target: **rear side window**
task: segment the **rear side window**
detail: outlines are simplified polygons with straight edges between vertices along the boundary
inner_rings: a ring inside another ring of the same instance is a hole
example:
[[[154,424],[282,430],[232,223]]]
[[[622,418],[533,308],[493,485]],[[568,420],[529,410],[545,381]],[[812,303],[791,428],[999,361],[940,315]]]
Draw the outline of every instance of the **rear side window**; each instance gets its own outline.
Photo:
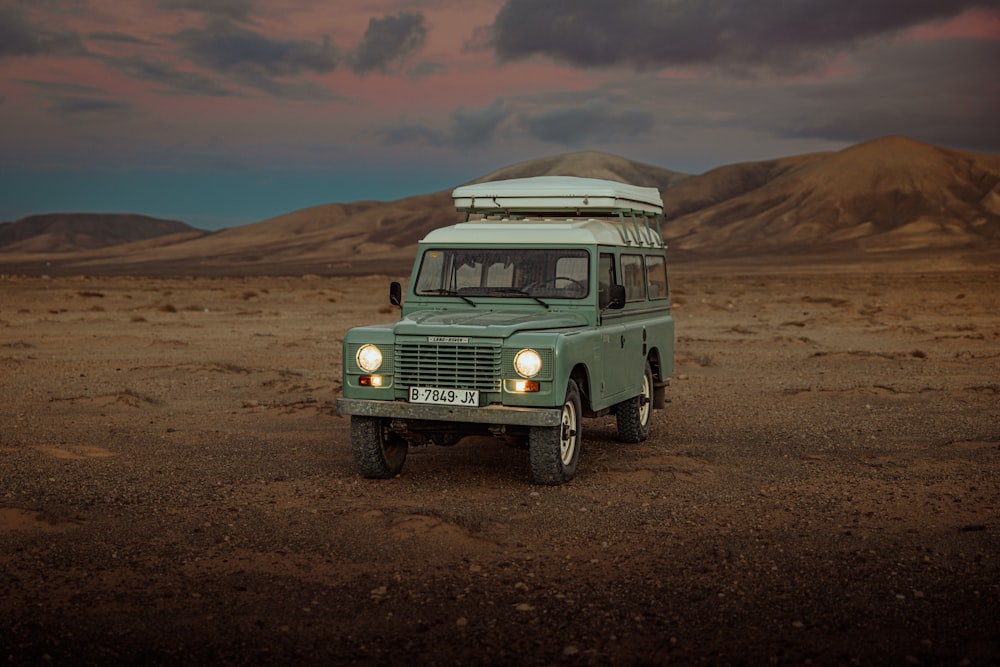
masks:
[[[648,279],[649,298],[652,300],[668,298],[669,294],[665,259],[661,256],[653,256],[651,255],[646,257],[646,264]]]
[[[615,268],[614,255],[607,253],[601,253],[599,260],[599,293],[600,303],[605,304],[610,303],[610,289],[611,285],[617,284]]]
[[[622,275],[623,284],[626,291],[626,301],[630,302],[646,300],[646,277],[644,268],[642,255],[623,254],[621,257]]]

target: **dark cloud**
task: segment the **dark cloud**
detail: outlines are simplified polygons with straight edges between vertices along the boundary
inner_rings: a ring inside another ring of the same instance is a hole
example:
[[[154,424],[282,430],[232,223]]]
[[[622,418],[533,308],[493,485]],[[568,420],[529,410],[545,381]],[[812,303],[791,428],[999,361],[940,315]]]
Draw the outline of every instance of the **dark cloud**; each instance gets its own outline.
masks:
[[[447,132],[434,130],[426,125],[417,123],[404,122],[395,127],[380,130],[375,133],[385,145],[392,146],[411,144],[445,145],[449,144],[449,136]]]
[[[104,89],[82,84],[66,82],[58,82],[22,79],[16,79],[17,83],[29,86],[38,91],[51,93],[71,95],[85,95],[104,94],[108,91]]]
[[[466,149],[487,147],[495,144],[498,138],[512,137],[516,130],[532,139],[570,146],[596,141],[602,142],[634,139],[650,132],[654,125],[654,114],[648,111],[622,107],[609,99],[577,99],[575,94],[557,94],[525,101],[525,108],[537,107],[538,111],[530,112],[510,104],[501,97],[484,107],[472,109],[458,107],[452,112],[447,130],[437,130],[420,123],[408,123],[379,133],[384,143],[391,145],[418,143]]]
[[[411,79],[417,80],[431,76],[443,74],[448,68],[444,63],[431,61],[426,61],[417,64],[411,67],[406,71],[406,75]]]
[[[254,89],[268,96],[280,99],[302,101],[345,101],[345,98],[326,87],[311,81],[298,79],[289,80],[268,76],[252,70],[245,72],[239,73],[231,77],[232,82],[246,88]]]
[[[350,63],[352,70],[359,74],[378,72],[388,73],[419,50],[426,40],[427,32],[423,15],[419,13],[400,13],[380,18],[374,18],[370,20],[362,41],[350,54]]]
[[[136,79],[153,82],[164,86],[169,93],[217,97],[243,96],[216,80],[196,72],[183,71],[162,62],[149,60],[139,54],[123,58],[104,57],[105,63],[131,77]]]
[[[393,128],[382,130],[376,133],[386,145],[398,145],[416,143],[422,143],[442,147],[449,147],[467,149],[484,147],[492,144],[508,119],[512,117],[513,110],[499,97],[489,105],[480,109],[467,109],[460,106],[452,112],[448,129],[443,131],[434,129],[419,123],[405,123]]]
[[[38,25],[32,24],[17,7],[0,7],[0,57],[65,56],[81,55],[86,52],[78,35],[71,32],[50,30]]]
[[[472,147],[489,145],[495,137],[502,123],[510,117],[512,112],[502,98],[498,98],[485,108],[479,109],[466,109],[460,106],[452,112],[451,143],[461,147]]]
[[[257,5],[257,0],[158,0],[158,6],[162,9],[168,11],[195,11],[209,16],[239,21],[249,21]]]
[[[118,115],[122,113],[129,113],[133,111],[133,107],[129,102],[91,97],[55,97],[51,102],[50,109],[59,115],[67,116],[94,115],[104,116],[111,115]]]
[[[107,89],[72,82],[25,79],[15,79],[16,83],[31,87],[41,99],[48,103],[48,110],[60,116],[89,116],[93,117],[110,116],[120,116],[125,113],[134,113],[134,105],[130,102],[108,97],[109,93]]]
[[[522,116],[519,121],[532,137],[541,140],[571,146],[594,140],[609,141],[632,139],[650,132],[655,124],[652,112],[631,109],[618,102],[601,99],[589,99],[580,104],[573,104]]]
[[[1000,0],[795,0],[758,0],[750,3],[745,0],[615,0],[506,0],[492,27],[490,41],[500,61],[511,61],[541,55],[578,67],[626,66],[640,71],[672,66],[713,65],[728,67],[766,67],[780,71],[800,71],[818,65],[828,54],[854,45],[863,40],[892,33],[927,22],[946,20],[974,7],[1000,7]]]
[[[1000,93],[996,65],[1000,63],[1000,40],[954,39],[880,46],[858,54],[859,73],[841,80],[799,87],[795,114],[782,113],[786,122],[774,129],[789,136],[855,141],[891,134],[910,136],[932,143],[974,150],[1000,151]]]
[[[96,41],[143,46],[147,46],[153,43],[124,33],[116,32],[95,32],[89,34],[88,38]]]
[[[277,39],[268,37],[230,21],[213,20],[204,28],[187,29],[175,34],[174,38],[189,58],[197,64],[219,72],[241,72],[246,74],[274,76],[286,76],[297,75],[307,71],[323,73],[333,71],[339,63],[341,55],[326,36],[321,42],[293,39]]]

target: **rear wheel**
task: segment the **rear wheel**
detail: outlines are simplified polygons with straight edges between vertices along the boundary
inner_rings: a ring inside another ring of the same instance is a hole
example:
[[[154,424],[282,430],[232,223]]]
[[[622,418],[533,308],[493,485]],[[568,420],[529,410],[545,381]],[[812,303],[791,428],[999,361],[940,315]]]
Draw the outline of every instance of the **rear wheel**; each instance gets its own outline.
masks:
[[[619,404],[616,410],[617,429],[619,438],[622,442],[631,443],[639,443],[646,440],[650,432],[652,412],[653,382],[653,377],[650,365],[647,361],[644,371],[640,394]]]
[[[581,412],[581,400],[576,382],[570,381],[567,386],[566,396],[562,408],[561,424],[553,427],[531,427],[529,434],[529,449],[532,474],[536,484],[557,485],[571,480],[575,474],[580,450],[581,432],[580,428]]]
[[[362,474],[367,478],[389,479],[399,474],[406,460],[408,444],[402,437],[388,430],[384,418],[354,415],[351,418],[351,445],[356,462]]]

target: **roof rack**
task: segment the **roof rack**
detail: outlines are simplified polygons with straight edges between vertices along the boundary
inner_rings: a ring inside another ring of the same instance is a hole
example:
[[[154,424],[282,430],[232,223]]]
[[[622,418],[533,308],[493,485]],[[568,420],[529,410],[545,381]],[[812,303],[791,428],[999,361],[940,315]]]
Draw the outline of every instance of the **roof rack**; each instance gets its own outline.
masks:
[[[660,219],[662,215],[662,200],[658,189],[631,185],[608,180],[562,176],[544,176],[477,183],[459,187],[452,191],[456,209],[465,213],[465,221],[476,213],[486,219],[493,217],[528,222],[534,221],[547,222],[563,218],[588,219],[617,219],[617,228],[624,244],[629,245],[660,247],[664,246]]]

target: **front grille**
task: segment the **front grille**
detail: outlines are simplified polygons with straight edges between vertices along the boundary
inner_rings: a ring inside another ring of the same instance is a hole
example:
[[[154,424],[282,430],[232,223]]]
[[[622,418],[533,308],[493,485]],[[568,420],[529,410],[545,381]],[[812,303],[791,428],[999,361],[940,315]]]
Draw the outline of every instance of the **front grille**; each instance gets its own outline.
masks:
[[[401,342],[397,338],[396,353],[396,365],[397,383],[406,386],[475,389],[482,391],[500,391],[501,351],[500,346],[468,344],[444,344],[424,342]]]

